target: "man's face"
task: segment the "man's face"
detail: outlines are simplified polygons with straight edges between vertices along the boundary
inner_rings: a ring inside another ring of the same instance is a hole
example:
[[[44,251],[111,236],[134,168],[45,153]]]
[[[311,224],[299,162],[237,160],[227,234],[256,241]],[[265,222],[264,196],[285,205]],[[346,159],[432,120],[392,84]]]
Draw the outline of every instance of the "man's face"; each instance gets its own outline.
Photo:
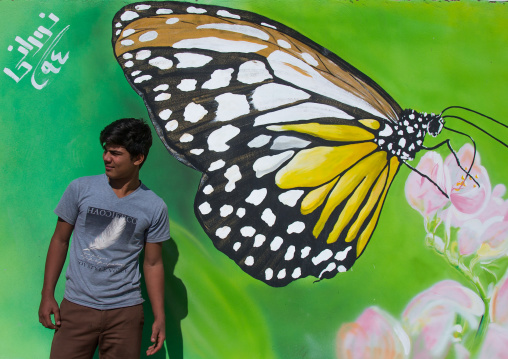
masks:
[[[135,176],[139,170],[139,166],[145,157],[142,155],[132,158],[129,152],[124,147],[112,144],[110,145],[106,145],[103,155],[103,159],[105,166],[106,175],[111,179],[130,179]]]

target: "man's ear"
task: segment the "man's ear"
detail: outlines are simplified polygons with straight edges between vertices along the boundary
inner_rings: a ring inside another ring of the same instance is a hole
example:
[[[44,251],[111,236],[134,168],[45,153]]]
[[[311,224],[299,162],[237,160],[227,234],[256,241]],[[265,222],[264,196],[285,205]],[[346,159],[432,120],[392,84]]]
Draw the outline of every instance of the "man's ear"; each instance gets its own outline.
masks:
[[[138,166],[142,164],[145,158],[146,157],[142,154],[138,154],[140,155],[135,156],[134,161],[134,165],[138,165]]]

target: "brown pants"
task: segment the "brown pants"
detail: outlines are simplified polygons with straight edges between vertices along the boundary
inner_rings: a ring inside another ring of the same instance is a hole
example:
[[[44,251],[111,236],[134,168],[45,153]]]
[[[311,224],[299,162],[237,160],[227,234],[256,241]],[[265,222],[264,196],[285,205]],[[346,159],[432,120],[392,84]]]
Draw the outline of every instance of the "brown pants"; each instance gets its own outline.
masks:
[[[98,345],[100,359],[139,359],[140,355],[142,330],[144,319],[142,304],[134,306],[109,310],[99,310],[79,305],[63,299],[60,307],[61,321],[61,326],[55,333],[52,344],[50,359],[92,359]]]

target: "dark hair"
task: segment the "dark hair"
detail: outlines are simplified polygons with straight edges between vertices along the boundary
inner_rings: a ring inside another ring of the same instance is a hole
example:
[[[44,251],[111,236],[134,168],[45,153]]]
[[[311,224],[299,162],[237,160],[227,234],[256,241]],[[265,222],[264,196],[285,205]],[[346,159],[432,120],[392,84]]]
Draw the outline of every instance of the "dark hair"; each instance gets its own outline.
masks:
[[[117,120],[106,126],[100,133],[100,142],[103,149],[105,149],[106,145],[115,145],[124,147],[129,153],[132,158],[141,154],[144,155],[144,161],[140,164],[140,168],[145,162],[152,144],[152,137],[150,127],[143,119],[126,118]]]

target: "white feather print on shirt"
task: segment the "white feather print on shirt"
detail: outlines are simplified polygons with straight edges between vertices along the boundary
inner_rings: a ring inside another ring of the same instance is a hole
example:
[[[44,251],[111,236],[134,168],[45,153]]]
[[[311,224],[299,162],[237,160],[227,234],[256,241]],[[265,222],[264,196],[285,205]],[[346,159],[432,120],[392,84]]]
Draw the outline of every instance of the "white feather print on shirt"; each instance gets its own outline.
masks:
[[[97,236],[92,244],[86,250],[98,249],[99,250],[109,247],[119,239],[126,225],[126,219],[123,217],[115,217],[112,221],[104,230],[104,231]]]

